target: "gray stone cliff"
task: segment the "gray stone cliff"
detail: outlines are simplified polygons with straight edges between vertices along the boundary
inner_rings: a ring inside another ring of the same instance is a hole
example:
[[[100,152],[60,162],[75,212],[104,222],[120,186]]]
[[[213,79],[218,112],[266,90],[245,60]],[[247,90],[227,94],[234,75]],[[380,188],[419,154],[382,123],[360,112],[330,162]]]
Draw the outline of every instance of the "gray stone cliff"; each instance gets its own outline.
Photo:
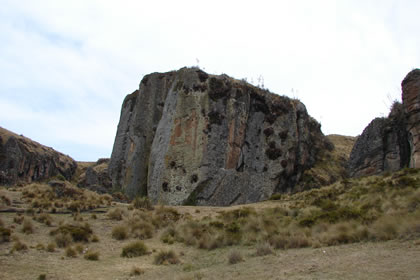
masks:
[[[366,176],[379,174],[385,171],[396,171],[408,166],[409,158],[409,152],[408,135],[405,129],[406,123],[406,116],[403,110],[402,103],[394,102],[391,112],[387,118],[376,118],[365,128],[363,132],[358,138],[352,150],[348,163],[348,170],[350,177]]]
[[[74,174],[78,164],[71,158],[48,147],[42,145],[28,138],[16,134],[0,127],[0,184],[12,185],[20,183],[29,183],[33,181],[40,181],[54,176],[61,175],[67,179],[70,180]]]
[[[409,135],[410,151],[410,167],[416,168],[420,168],[420,69],[415,69],[408,73],[402,82],[402,98],[405,112],[407,116],[407,122],[406,127]]]
[[[266,199],[276,192],[291,192],[302,176],[303,172],[314,165],[319,151],[330,145],[320,130],[320,124],[309,116],[304,105],[299,101],[276,95],[225,75],[218,76],[210,75],[196,68],[183,68],[178,71],[151,74],[144,77],[138,90],[127,96],[123,103],[121,114],[109,167],[109,172],[114,189],[121,189],[129,196],[146,195],[155,203],[160,202],[164,204],[229,205],[254,202]]]

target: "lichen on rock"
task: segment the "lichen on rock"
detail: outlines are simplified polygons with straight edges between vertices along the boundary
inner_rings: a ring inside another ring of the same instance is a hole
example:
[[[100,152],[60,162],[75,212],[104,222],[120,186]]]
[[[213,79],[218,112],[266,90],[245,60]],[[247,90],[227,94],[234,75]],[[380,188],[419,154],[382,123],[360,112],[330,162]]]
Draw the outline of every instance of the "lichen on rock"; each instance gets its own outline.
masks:
[[[109,168],[114,189],[119,188],[129,196],[146,195],[155,203],[160,202],[166,204],[225,205],[255,202],[266,199],[276,192],[293,191],[294,186],[301,178],[304,171],[314,165],[319,151],[325,148],[325,138],[320,129],[320,124],[308,115],[305,107],[300,101],[277,95],[225,75],[210,75],[197,68],[184,68],[177,71],[162,73],[155,73],[145,76],[140,84],[140,89],[127,97],[124,101]]]
[[[46,179],[56,176],[62,176],[69,181],[74,174],[78,164],[70,157],[58,152],[51,148],[42,145],[32,140],[21,135],[18,135],[10,131],[0,127],[0,184],[11,185],[29,183]]]

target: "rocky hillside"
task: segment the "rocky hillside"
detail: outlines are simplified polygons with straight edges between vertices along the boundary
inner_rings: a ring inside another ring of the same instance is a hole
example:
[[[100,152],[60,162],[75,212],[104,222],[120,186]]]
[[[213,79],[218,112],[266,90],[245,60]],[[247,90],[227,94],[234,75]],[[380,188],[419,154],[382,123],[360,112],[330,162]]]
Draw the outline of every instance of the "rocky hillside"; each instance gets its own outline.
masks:
[[[254,202],[266,199],[276,192],[285,192],[294,190],[296,184],[301,181],[304,171],[314,166],[321,152],[327,149],[333,150],[333,145],[321,132],[319,123],[309,116],[304,105],[300,101],[277,95],[225,75],[215,76],[194,68],[184,68],[178,71],[151,74],[144,77],[138,90],[127,96],[124,101],[109,167],[113,188],[122,190],[131,197],[139,194],[148,196],[154,203],[159,202],[166,204],[225,205]]]
[[[406,115],[407,120],[406,127],[408,134],[410,146],[410,167],[416,168],[420,168],[420,69],[415,69],[408,74],[402,82],[402,96],[404,108]]]
[[[385,171],[393,172],[406,167],[420,168],[420,102],[420,69],[416,69],[407,74],[402,83],[402,96],[403,104],[395,101],[387,118],[376,118],[367,126],[355,144],[350,156],[348,164],[348,170],[351,177],[365,176],[370,175],[379,174]]]
[[[28,183],[45,179],[55,176],[60,175],[69,180],[72,178],[77,166],[76,162],[70,157],[58,152],[51,148],[42,145],[28,138],[16,134],[0,127],[0,184],[10,185],[20,183]]]

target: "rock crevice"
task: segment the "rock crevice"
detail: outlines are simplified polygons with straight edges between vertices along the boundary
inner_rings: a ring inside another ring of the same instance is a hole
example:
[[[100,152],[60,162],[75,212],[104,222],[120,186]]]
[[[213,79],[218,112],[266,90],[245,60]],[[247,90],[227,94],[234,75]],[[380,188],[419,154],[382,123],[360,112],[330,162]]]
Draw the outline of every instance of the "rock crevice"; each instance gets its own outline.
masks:
[[[224,205],[254,202],[266,199],[275,192],[293,191],[294,185],[300,180],[302,173],[316,162],[318,151],[325,148],[327,140],[321,132],[319,123],[309,116],[304,105],[299,101],[276,95],[242,81],[236,80],[225,75],[210,75],[196,68],[183,68],[176,72],[156,73],[145,76],[140,84],[140,89],[125,99],[123,104],[115,142],[110,162],[109,169],[114,189],[120,187],[128,196],[146,195],[155,203],[159,202],[167,204]]]

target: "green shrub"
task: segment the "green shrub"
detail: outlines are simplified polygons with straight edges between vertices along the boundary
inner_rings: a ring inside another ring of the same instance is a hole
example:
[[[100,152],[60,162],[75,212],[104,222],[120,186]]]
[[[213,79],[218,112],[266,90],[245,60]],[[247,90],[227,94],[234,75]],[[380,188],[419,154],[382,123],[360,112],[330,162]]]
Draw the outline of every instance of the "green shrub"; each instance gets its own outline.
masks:
[[[169,251],[160,251],[154,258],[154,264],[158,265],[167,264],[177,264],[180,262],[178,256],[174,253],[175,252],[171,250]]]
[[[136,257],[148,254],[148,249],[146,245],[141,241],[136,241],[134,242],[133,242],[124,247],[123,247],[121,255],[123,257],[131,258],[132,257]]]

